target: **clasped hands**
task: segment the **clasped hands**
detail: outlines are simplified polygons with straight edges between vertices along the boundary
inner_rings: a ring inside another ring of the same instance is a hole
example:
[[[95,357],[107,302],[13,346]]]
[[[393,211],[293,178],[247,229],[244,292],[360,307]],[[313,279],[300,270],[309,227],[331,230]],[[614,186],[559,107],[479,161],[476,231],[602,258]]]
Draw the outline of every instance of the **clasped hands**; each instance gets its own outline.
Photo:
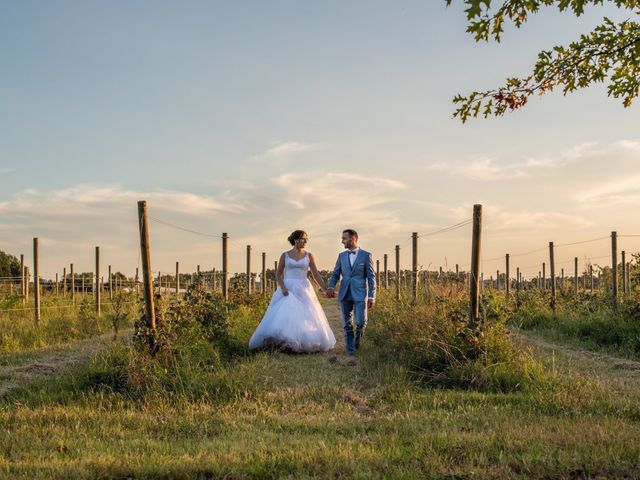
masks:
[[[335,298],[336,294],[333,288],[328,288],[324,291],[326,298]],[[375,300],[373,299],[368,299],[367,302],[367,308],[372,308],[375,304]]]

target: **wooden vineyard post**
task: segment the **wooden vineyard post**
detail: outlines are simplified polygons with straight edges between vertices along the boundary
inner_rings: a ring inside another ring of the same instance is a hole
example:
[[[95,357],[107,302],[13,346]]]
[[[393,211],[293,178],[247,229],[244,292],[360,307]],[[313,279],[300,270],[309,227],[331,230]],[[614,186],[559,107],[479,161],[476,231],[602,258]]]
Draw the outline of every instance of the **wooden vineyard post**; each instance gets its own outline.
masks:
[[[145,317],[146,325],[149,330],[147,338],[151,350],[154,351],[155,345],[153,334],[156,328],[156,322],[154,304],[152,269],[151,261],[149,233],[147,215],[147,205],[146,201],[138,201],[138,212],[141,254],[143,282],[143,286],[145,303]]]
[[[622,271],[622,291],[623,295],[626,295],[627,291],[626,272],[626,252],[623,250],[621,253],[621,257],[622,263],[621,261]]]
[[[395,274],[396,278],[395,287],[395,294],[396,300],[400,300],[400,245],[395,245]]]
[[[58,273],[56,273],[55,288],[55,294],[57,298],[59,295],[59,278]],[[13,284],[12,282],[12,286],[13,288]]]
[[[629,295],[631,294],[631,290],[630,273],[630,267],[631,262],[627,262],[626,269],[626,280],[627,292],[625,292]]]
[[[471,260],[470,283],[470,301],[469,320],[472,325],[477,324],[479,317],[479,287],[480,265],[481,241],[482,217],[482,205],[476,203],[473,208],[473,220],[472,239]]]
[[[384,279],[384,290],[388,289],[388,254],[384,254],[383,259]]]
[[[554,244],[551,240],[549,243],[549,251],[550,261],[549,259],[550,270],[551,302],[551,307],[555,315],[556,309],[556,289],[555,272],[554,249]]]
[[[274,291],[278,288],[277,281],[278,261],[277,260],[275,261],[274,262],[274,282],[273,289]]]
[[[542,264],[542,275],[541,280],[542,290],[546,290],[547,289],[546,280],[546,264],[544,261]]]
[[[70,266],[71,286],[71,292],[72,304],[75,304],[75,283],[74,272],[73,263],[71,263]]]
[[[517,266],[516,275],[516,291],[519,291],[521,287],[520,269]]]
[[[229,298],[228,271],[228,234],[223,232],[222,237],[222,294],[226,302]]]
[[[266,285],[267,281],[266,274],[266,252],[262,252],[261,257],[261,292],[262,294],[266,294],[267,290],[267,286]]]
[[[30,278],[29,267],[25,266],[24,274],[25,280],[25,297],[27,303],[29,300],[29,296]]]
[[[134,279],[135,285],[135,290],[136,294],[139,294],[139,271],[138,267],[136,267],[135,274],[135,281]]]
[[[611,245],[612,267],[612,290],[611,294],[614,307],[617,305],[618,289],[618,279],[617,256],[617,232],[612,230],[611,235]]]
[[[510,267],[509,256],[508,252],[505,256],[505,289],[507,300],[508,300],[510,292]]]
[[[100,293],[100,253],[99,246],[95,246],[95,291],[96,313],[99,318],[101,314],[101,309],[100,300],[101,302]]]
[[[594,291],[594,282],[593,269],[593,265],[589,265],[590,284],[590,292],[593,293]]]
[[[33,290],[34,294],[34,320],[37,325],[41,319],[40,304],[39,271],[39,247],[38,238],[33,238],[33,251],[34,259],[33,257],[34,267],[34,286]]]
[[[415,305],[417,303],[418,281],[418,233],[413,231],[412,236],[412,301]]]
[[[176,261],[175,270],[176,283],[175,287],[175,291],[176,295],[179,295],[180,284],[179,279],[179,263],[180,262]]]
[[[112,269],[111,265],[108,265],[108,273],[109,293],[109,300],[112,301],[113,293],[113,285],[112,287],[113,282]]]
[[[500,289],[499,270],[496,270],[496,285],[495,283],[496,288],[496,292],[498,292]]]
[[[25,290],[26,292],[25,285],[26,287],[25,276],[24,254],[21,254],[20,257],[21,280],[21,288],[22,304],[24,305],[26,302],[26,295]]]
[[[246,266],[247,288],[247,294],[251,294],[252,290],[251,277],[251,252],[252,248],[251,245],[247,245],[246,250]]]
[[[574,295],[578,295],[578,257],[574,257]]]

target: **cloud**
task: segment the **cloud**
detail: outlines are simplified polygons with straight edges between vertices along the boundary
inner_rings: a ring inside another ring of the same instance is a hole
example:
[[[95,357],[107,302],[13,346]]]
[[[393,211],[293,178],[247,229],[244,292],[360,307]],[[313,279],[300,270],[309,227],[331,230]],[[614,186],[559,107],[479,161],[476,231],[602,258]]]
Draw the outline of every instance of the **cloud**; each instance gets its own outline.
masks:
[[[640,174],[628,176],[616,179],[592,187],[576,196],[578,202],[594,206],[608,207],[623,204],[637,204],[640,199]]]
[[[325,249],[332,254],[322,255],[323,262],[329,261],[339,244],[337,232],[346,227],[357,227],[370,241],[409,230],[402,220],[402,201],[408,185],[393,179],[342,172],[314,172],[275,175],[258,184],[250,182],[234,182],[231,189],[224,190],[222,185],[206,195],[174,190],[135,190],[116,185],[79,185],[55,190],[26,189],[0,202],[0,231],[11,231],[10,241],[0,247],[4,250],[29,253],[29,240],[35,236],[42,238],[43,266],[49,274],[70,261],[87,270],[91,268],[92,246],[103,246],[105,261],[121,269],[135,266],[138,255],[137,200],[148,200],[150,214],[166,223],[150,222],[154,270],[165,270],[179,260],[186,265],[199,263],[219,266],[219,241],[175,229],[165,223],[213,235],[226,231],[230,233],[231,269],[242,270],[242,247],[250,243],[258,251],[269,252],[270,259],[287,247],[285,238],[295,227],[309,230],[315,252]]]
[[[15,168],[7,167],[0,167],[0,174],[8,174],[13,173],[17,170]]]
[[[496,204],[483,204],[483,231],[490,235],[495,234],[520,234],[527,237],[533,237],[542,232],[565,232],[573,230],[587,228],[593,225],[591,221],[579,215],[557,211],[545,211],[521,209],[517,210],[509,210]],[[472,210],[472,205],[466,204],[452,209],[452,212],[462,218],[466,212],[468,217]]]
[[[640,175],[637,166],[640,159],[640,141],[636,140],[623,139],[612,144],[601,151],[590,160],[593,165],[591,175],[582,181],[578,193],[573,195],[572,199],[584,208],[609,207],[620,205],[634,205],[640,201]]]
[[[319,144],[315,144],[305,143],[294,141],[287,142],[281,143],[267,150],[266,155],[271,157],[276,156],[285,156],[309,152],[316,150],[321,146]]]
[[[349,198],[348,207],[358,209],[367,206],[377,194],[385,195],[391,192],[395,192],[406,188],[404,183],[386,178],[367,176],[349,173],[338,173],[307,172],[303,173],[287,173],[274,178],[272,182],[282,190],[286,200],[296,208],[304,208],[310,202],[317,202],[318,200],[327,205],[345,204],[345,195]]]
[[[550,169],[557,169],[577,161],[594,151],[596,144],[592,143],[583,143],[572,147],[554,157],[528,158],[518,162],[503,163],[492,157],[479,157],[463,162],[453,162],[437,161],[427,166],[427,170],[442,172],[453,176],[457,176],[480,181],[495,181],[500,180],[526,178],[542,173]]]
[[[196,215],[209,214],[217,212],[228,212],[239,213],[244,211],[244,206],[238,203],[230,202],[208,195],[203,195],[186,192],[167,190],[143,191],[126,190],[120,186],[114,185],[83,184],[67,188],[45,192],[37,189],[27,189],[16,194],[12,199],[0,203],[0,212],[14,216],[25,215],[35,215],[46,212],[47,217],[54,217],[70,215],[90,215],[100,211],[117,210],[124,208],[135,210],[137,200],[147,200],[150,208],[157,211],[166,211],[179,212],[185,215]]]

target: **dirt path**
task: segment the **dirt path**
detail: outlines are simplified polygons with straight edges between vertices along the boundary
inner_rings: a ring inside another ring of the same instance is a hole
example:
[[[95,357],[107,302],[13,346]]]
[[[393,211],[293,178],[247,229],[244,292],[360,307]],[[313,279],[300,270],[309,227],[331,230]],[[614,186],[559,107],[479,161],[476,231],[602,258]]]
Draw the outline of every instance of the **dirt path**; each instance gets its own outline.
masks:
[[[68,371],[90,359],[113,344],[112,333],[107,333],[100,336],[90,338],[55,348],[42,350],[9,356],[1,359],[3,365],[0,365],[0,398],[15,389],[27,386],[34,381],[52,377]],[[132,330],[124,330],[118,334],[118,342],[128,342],[131,338]]]

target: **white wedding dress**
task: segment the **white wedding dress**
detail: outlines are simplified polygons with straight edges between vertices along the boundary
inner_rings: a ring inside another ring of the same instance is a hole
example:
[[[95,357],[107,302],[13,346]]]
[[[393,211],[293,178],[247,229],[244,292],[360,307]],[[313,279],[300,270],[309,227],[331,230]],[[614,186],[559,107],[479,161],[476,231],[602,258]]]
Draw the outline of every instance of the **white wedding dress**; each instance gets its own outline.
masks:
[[[309,257],[307,252],[301,260],[295,260],[285,253],[285,270],[284,283],[289,292],[286,297],[279,288],[275,291],[265,314],[249,342],[250,350],[274,348],[296,352],[317,352],[330,350],[335,346],[336,340],[313,288],[307,277],[309,266]]]

